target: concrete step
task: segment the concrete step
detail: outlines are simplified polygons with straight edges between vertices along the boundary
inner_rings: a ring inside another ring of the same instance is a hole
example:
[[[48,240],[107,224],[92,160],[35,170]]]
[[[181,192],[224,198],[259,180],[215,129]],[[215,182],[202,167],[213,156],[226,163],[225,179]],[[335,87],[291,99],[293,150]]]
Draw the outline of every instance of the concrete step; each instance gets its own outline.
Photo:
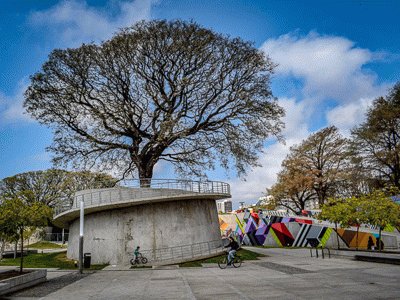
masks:
[[[377,256],[359,255],[355,255],[354,258],[356,260],[363,261],[380,263],[393,264],[400,265],[400,257],[395,257],[381,256]]]

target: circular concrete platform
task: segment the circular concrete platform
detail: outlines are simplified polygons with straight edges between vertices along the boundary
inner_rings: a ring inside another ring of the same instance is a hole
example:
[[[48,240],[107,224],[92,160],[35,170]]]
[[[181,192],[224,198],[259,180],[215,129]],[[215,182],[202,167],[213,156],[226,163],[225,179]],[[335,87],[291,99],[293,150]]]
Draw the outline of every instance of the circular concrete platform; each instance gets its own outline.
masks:
[[[120,187],[79,191],[76,195],[72,207],[64,211],[58,211],[53,223],[65,228],[69,228],[68,257],[74,259],[78,259],[79,227],[79,205],[82,200],[85,204],[84,239],[84,252],[91,253],[92,263],[127,264],[137,246],[141,246],[141,251],[151,261],[161,263],[188,261],[197,258],[209,256],[221,251],[221,238],[216,204],[215,200],[222,199],[230,197],[229,184],[216,182],[168,181],[167,185],[158,183],[155,187],[144,188]]]

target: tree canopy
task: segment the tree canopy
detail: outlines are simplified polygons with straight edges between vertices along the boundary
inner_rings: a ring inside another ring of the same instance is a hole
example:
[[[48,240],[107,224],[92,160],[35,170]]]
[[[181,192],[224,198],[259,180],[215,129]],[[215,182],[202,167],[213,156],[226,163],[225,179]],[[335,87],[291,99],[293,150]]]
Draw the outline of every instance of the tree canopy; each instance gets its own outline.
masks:
[[[337,224],[342,227],[357,226],[357,232],[360,224],[368,224],[376,226],[379,230],[379,240],[381,237],[381,231],[388,225],[398,226],[400,222],[400,205],[393,202],[389,195],[393,194],[395,191],[374,190],[373,192],[361,195],[359,197],[337,198],[330,198],[322,207],[320,218],[334,222],[337,230]]]
[[[367,112],[366,117],[366,121],[352,131],[353,141],[354,147],[358,156],[362,158],[364,168],[369,171],[373,176],[381,181],[381,185],[388,184],[400,188],[400,82],[398,82],[391,90],[386,97],[379,97],[374,101],[372,106]]]
[[[314,182],[313,177],[293,167],[287,158],[283,164],[285,167],[278,175],[277,182],[269,189],[267,189],[267,193],[273,197],[275,205],[284,207],[291,210],[296,214],[300,214],[302,210],[306,209],[309,202],[316,199],[316,194],[313,189]]]
[[[54,50],[40,72],[31,77],[31,83],[26,92],[24,105],[31,116],[54,129],[54,141],[50,149],[54,154],[54,162],[62,164],[70,163],[81,168],[95,165],[103,169],[123,170],[123,175],[131,174],[133,170],[141,178],[152,178],[155,164],[161,160],[171,162],[177,171],[183,174],[204,175],[204,170],[214,168],[217,160],[223,168],[234,166],[239,175],[245,174],[247,167],[257,165],[257,158],[266,138],[272,135],[279,136],[282,125],[283,109],[278,106],[270,90],[270,79],[274,65],[268,57],[249,43],[237,38],[232,38],[216,33],[193,22],[173,21],[144,21],[122,30],[111,39],[98,45],[83,45],[77,49]]]
[[[322,129],[308,137],[299,144],[291,147],[288,155],[282,163],[282,170],[279,174],[277,184],[270,189],[279,198],[290,200],[299,209],[305,205],[307,201],[317,198],[320,206],[322,206],[327,198],[334,196],[349,170],[348,164],[349,158],[348,140],[341,135],[335,126],[331,126]]]
[[[46,226],[52,217],[52,209],[43,203],[38,201],[27,201],[27,198],[31,200],[35,197],[31,191],[24,191],[14,195],[0,194],[0,236],[7,239],[21,239],[21,254],[20,271],[22,274],[23,262],[23,248],[24,234],[25,230],[43,226]]]
[[[0,195],[6,195],[9,197],[25,197],[24,201],[31,203],[36,201],[52,207],[72,204],[73,198],[76,191],[85,189],[111,187],[115,185],[117,180],[110,175],[85,171],[79,172],[73,172],[57,169],[51,169],[43,171],[32,171],[18,174],[0,180]]]

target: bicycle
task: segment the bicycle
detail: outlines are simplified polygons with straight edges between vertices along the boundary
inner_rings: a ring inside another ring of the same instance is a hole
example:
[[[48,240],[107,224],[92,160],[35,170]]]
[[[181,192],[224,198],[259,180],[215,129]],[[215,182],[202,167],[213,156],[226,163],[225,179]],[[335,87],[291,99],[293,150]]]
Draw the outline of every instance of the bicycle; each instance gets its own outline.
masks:
[[[228,258],[229,252],[226,252],[225,256],[222,257],[218,262],[218,264],[219,268],[223,269],[227,268],[228,264]],[[236,253],[235,255],[231,263],[232,263],[233,267],[238,268],[240,267],[242,263],[242,259]]]
[[[142,263],[140,264],[146,264],[148,261],[149,260],[145,257],[140,253],[139,253],[137,257],[131,259],[130,262],[132,266]]]

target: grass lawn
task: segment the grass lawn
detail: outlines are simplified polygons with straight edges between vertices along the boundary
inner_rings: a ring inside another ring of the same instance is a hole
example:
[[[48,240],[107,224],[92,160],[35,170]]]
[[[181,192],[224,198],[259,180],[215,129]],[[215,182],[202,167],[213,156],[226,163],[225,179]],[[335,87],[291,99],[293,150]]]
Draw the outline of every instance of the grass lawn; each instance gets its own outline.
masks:
[[[58,244],[50,242],[44,241],[40,241],[29,245],[28,248],[37,249],[63,249],[67,247],[67,245]]]
[[[188,262],[182,263],[178,265],[181,267],[199,267],[203,266],[200,264],[205,263],[216,263],[225,255],[221,255],[219,256],[218,256],[206,259]],[[239,249],[241,250],[237,251],[237,255],[243,260],[241,261],[252,260],[258,260],[258,257],[265,257],[266,255],[261,254],[251,251],[243,249]]]
[[[24,268],[49,268],[72,269],[76,269],[74,260],[71,260],[66,257],[66,252],[58,252],[58,253],[30,254],[24,257],[23,264]],[[20,266],[20,258],[14,259],[10,258],[8,259],[4,259],[0,262],[0,266]],[[92,264],[90,270],[99,270],[104,268],[107,264],[97,265]]]

